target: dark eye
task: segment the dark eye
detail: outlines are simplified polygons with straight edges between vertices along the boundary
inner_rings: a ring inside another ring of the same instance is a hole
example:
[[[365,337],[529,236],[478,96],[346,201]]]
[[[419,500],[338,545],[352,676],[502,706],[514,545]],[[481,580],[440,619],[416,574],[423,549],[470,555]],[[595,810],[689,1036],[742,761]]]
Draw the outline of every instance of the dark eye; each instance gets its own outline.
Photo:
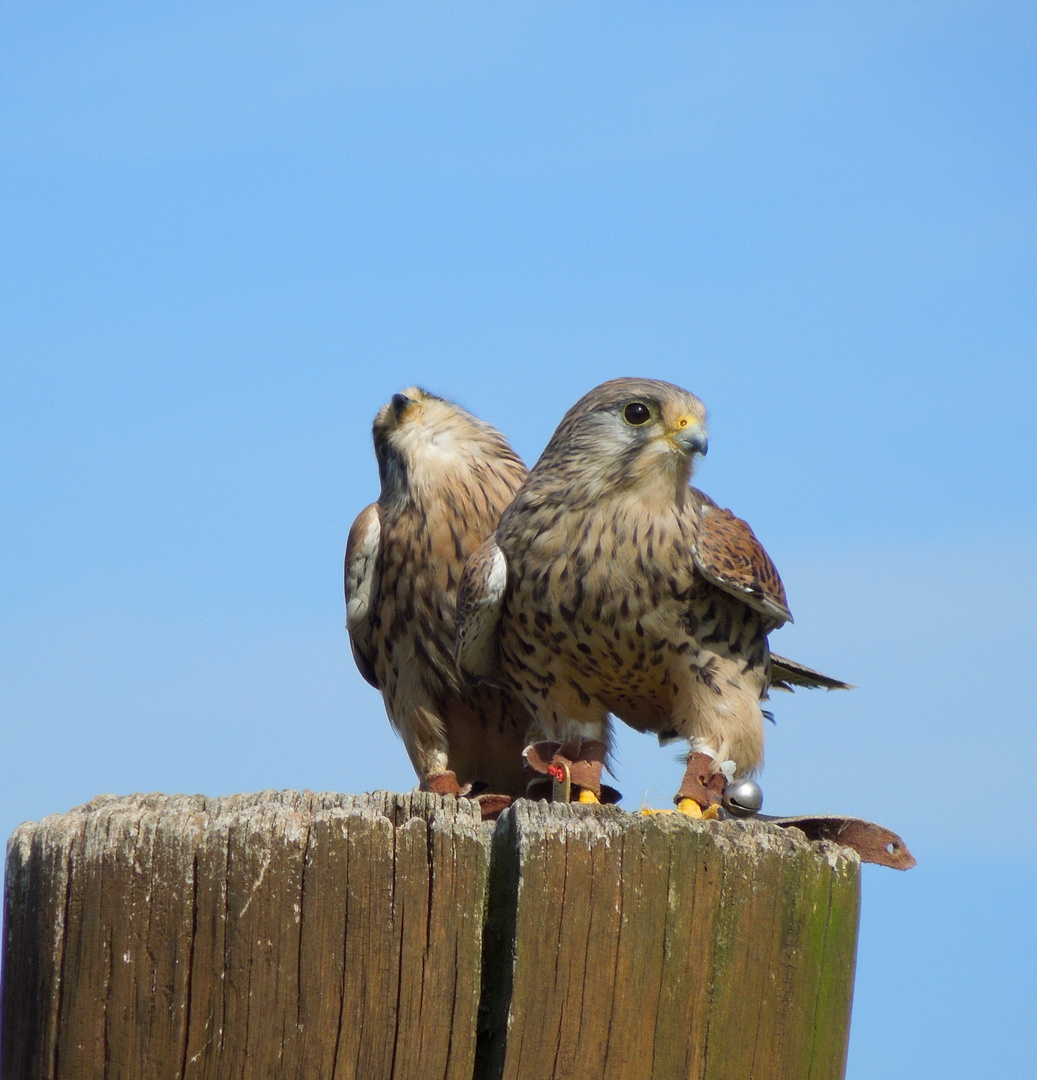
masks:
[[[624,419],[632,425],[639,426],[644,424],[650,419],[651,415],[649,408],[643,403],[639,402],[632,402],[625,407],[623,413]]]

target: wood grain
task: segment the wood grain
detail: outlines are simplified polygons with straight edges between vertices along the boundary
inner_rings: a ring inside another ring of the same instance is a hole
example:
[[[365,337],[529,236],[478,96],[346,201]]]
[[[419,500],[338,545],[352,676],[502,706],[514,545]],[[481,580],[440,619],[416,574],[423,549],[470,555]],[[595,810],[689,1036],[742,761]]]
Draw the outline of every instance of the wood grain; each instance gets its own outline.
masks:
[[[494,869],[483,990],[484,1016],[476,1068],[477,1080],[672,1080],[676,1078],[835,1079],[844,1075],[859,909],[859,862],[855,854],[827,842],[811,843],[796,832],[752,822],[694,822],[680,815],[631,816],[618,809],[520,803],[501,821],[497,846],[514,853],[513,865]]]
[[[3,954],[0,1074],[7,1080],[106,1078],[373,1080],[582,1080],[771,1080],[833,1080],[843,1075],[853,981],[859,899],[859,862],[851,851],[760,822],[695,822],[674,814],[646,817],[608,808],[518,802],[494,824],[482,824],[473,804],[435,795],[266,793],[217,799],[180,796],[111,796],[15,830],[8,847]]]
[[[470,803],[421,794],[352,796],[268,792],[218,799],[177,796],[102,797],[82,808],[17,829],[8,847],[0,1073],[6,1078],[160,1077],[223,1080],[235,1078],[444,1078],[464,1080],[472,1076],[490,834]]]

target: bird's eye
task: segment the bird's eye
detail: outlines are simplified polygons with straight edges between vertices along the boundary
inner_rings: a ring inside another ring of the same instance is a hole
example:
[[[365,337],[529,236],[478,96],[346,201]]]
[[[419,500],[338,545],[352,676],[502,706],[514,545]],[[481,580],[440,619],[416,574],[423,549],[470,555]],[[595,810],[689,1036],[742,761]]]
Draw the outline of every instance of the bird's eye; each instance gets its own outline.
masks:
[[[651,418],[651,413],[648,407],[642,402],[631,402],[624,408],[623,415],[625,420],[631,425],[638,426],[645,424]]]

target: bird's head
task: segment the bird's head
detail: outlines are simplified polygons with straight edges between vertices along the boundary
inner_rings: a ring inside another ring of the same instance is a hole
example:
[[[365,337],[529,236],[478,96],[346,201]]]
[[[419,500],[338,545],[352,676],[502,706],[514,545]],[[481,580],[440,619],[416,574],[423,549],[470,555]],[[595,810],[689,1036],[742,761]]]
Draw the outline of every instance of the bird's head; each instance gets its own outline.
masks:
[[[412,386],[395,395],[378,411],[373,424],[373,439],[384,498],[398,497],[409,493],[419,498],[422,491],[434,488],[443,481],[452,479],[482,461],[502,461],[526,471],[501,433],[455,404],[416,386]]]
[[[581,496],[592,502],[620,491],[635,490],[644,497],[680,498],[692,474],[695,457],[707,453],[706,412],[703,403],[691,393],[668,382],[638,378],[622,378],[603,383],[584,396],[567,412],[533,471],[548,470],[575,493],[578,486]]]

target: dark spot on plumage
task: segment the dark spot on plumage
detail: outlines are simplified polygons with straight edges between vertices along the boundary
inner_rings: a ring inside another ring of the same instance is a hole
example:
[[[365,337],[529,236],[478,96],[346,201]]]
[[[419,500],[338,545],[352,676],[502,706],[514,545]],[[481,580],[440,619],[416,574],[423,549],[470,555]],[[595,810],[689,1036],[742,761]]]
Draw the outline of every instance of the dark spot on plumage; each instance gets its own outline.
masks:
[[[520,646],[526,655],[531,655],[537,650],[534,644],[522,640],[519,642]]]
[[[575,680],[567,679],[568,682],[576,692],[581,703],[585,706],[589,705],[591,700],[589,695],[584,690]]]
[[[621,616],[625,617],[629,615],[630,610],[629,597],[624,594],[620,607],[620,612]]]
[[[520,624],[524,626],[528,625],[528,618],[525,612],[523,611],[518,613],[518,620]]]
[[[541,630],[546,630],[549,628],[551,621],[547,613],[541,610],[535,611],[534,618],[535,626]]]
[[[692,665],[692,669],[696,675],[697,681],[705,685],[710,688],[715,688],[715,678],[712,670],[715,663],[714,658],[710,658],[695,670],[695,665]]]
[[[642,623],[638,618],[635,622],[634,628],[636,634],[639,638],[645,636],[645,632]]]
[[[573,608],[577,610],[582,606],[585,596],[585,592],[583,582],[581,578],[577,578],[572,593],[572,600]]]
[[[571,608],[563,604],[559,604],[559,611],[564,621],[571,625],[576,621],[577,611],[575,607]]]
[[[464,560],[464,545],[463,538],[451,526],[451,538],[454,544],[455,555],[458,560]]]
[[[585,654],[591,654],[591,649],[589,645],[584,642],[580,642],[576,645],[578,649]]]
[[[424,646],[423,641],[419,638],[415,638],[413,644],[416,661],[427,668],[431,666],[432,660]]]

